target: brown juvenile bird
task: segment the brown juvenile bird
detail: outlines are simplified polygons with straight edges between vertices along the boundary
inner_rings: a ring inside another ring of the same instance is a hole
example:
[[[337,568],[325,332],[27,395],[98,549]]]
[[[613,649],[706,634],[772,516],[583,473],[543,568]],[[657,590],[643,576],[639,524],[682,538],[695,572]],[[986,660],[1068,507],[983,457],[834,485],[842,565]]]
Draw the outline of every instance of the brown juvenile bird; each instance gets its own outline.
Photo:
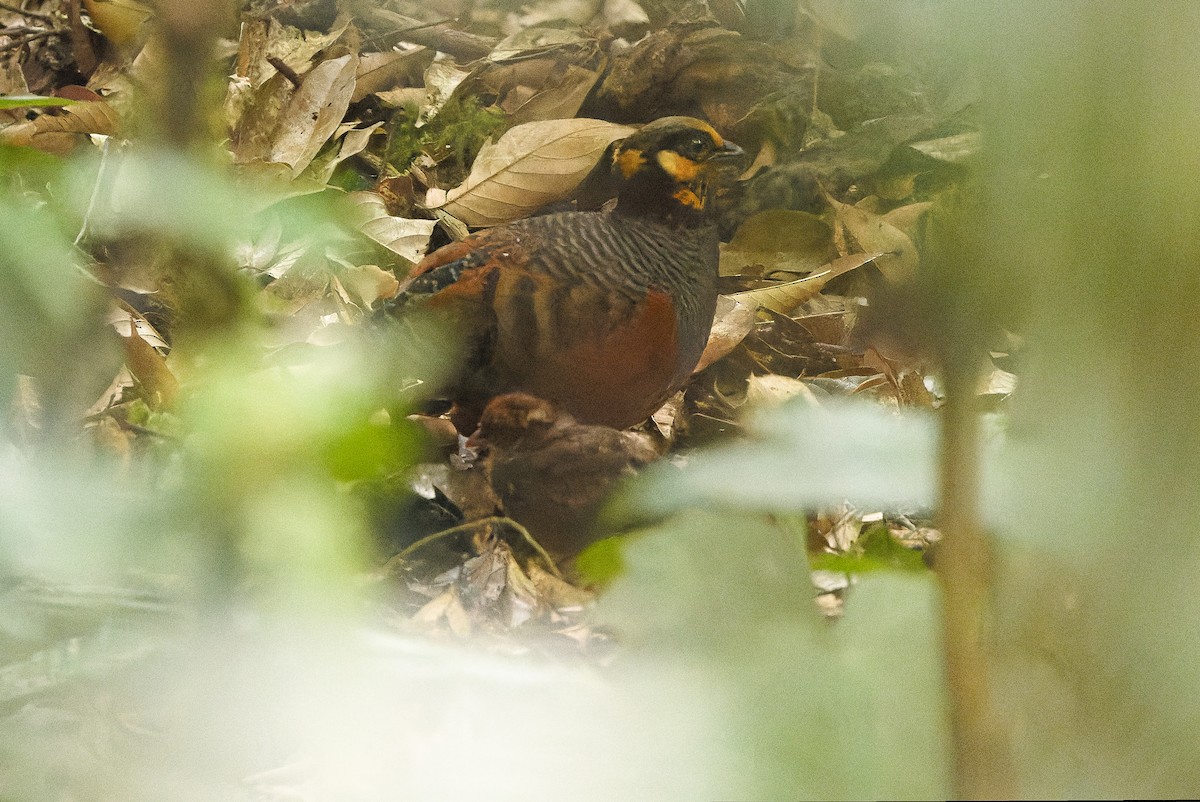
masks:
[[[482,231],[432,253],[414,268],[397,298],[401,308],[416,302],[452,320],[465,333],[468,352],[465,362],[443,389],[456,406],[452,418],[461,434],[470,434],[489,398],[511,391],[524,391],[553,402],[582,422],[625,428],[645,419],[687,380],[704,347],[711,326],[717,294],[718,236],[707,210],[708,188],[724,167],[739,160],[742,151],[701,120],[672,116],[648,124],[613,148],[611,169],[619,187],[613,211],[560,213],[526,219]]]
[[[550,554],[559,559],[572,557],[600,535],[594,527],[600,507],[620,482],[660,456],[642,435],[602,426],[581,424],[548,402],[524,393],[510,393],[493,398],[481,415],[479,428],[469,441],[471,445],[488,447],[482,463],[490,484],[506,515],[521,523]]]

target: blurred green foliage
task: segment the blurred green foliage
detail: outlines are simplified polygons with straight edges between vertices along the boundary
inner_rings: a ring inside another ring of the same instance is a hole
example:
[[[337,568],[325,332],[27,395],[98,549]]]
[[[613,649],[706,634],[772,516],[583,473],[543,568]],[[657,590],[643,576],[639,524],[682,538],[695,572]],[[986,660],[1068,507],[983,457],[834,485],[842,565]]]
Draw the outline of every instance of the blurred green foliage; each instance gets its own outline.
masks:
[[[630,503],[666,519],[629,540],[598,614],[620,632],[626,650],[603,675],[434,647],[415,638],[362,625],[368,518],[347,484],[402,469],[417,457],[416,440],[374,419],[408,377],[431,369],[438,356],[394,341],[353,341],[272,363],[259,319],[181,354],[182,403],[170,413],[134,402],[127,420],[156,430],[161,445],[128,459],[83,445],[78,423],[120,363],[101,288],[74,239],[85,226],[96,239],[153,238],[227,261],[237,240],[256,237],[275,198],[173,155],[141,155],[113,170],[97,207],[95,160],[61,162],[5,148],[0,213],[0,398],[5,410],[0,447],[0,758],[4,799],[249,799],[283,793],[276,768],[292,765],[334,799],[486,795],[490,798],[944,798],[953,792],[934,578],[922,571],[863,574],[835,626],[816,617],[802,538],[779,522],[825,501],[932,505],[935,423],[863,407],[784,407],[761,416],[749,442],[696,457],[687,471],[659,471],[631,490]],[[1058,6],[1018,2],[943,5],[947,47],[980,74],[986,142],[980,203],[952,210],[934,265],[943,353],[958,353],[1025,297],[1032,357],[996,455],[986,454],[996,582],[985,631],[997,680],[993,693],[1017,756],[1017,787],[1025,797],[1194,797],[1200,785],[1193,741],[1200,718],[1199,546],[1189,527],[1200,507],[1200,420],[1197,416],[1200,190],[1195,129],[1200,7],[1179,1],[1154,10],[1114,0]],[[337,241],[337,212],[316,205],[311,216],[285,216],[290,233]],[[488,127],[465,109],[470,124],[430,141],[465,155]],[[867,540],[865,556],[891,562],[894,543]],[[32,377],[40,405],[20,396],[21,377]],[[617,564],[600,553],[600,574]]]

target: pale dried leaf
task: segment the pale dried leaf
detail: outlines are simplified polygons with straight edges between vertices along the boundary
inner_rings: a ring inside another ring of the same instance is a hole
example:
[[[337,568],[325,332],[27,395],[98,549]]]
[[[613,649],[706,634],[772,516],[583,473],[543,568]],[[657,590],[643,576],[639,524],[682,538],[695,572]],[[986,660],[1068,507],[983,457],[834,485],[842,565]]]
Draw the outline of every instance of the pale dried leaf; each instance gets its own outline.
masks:
[[[643,8],[634,0],[604,0],[602,11],[602,16],[604,27],[610,30],[623,26],[647,25],[650,20]]]
[[[277,73],[256,88],[248,79],[231,82],[224,107],[225,116],[230,125],[231,135],[231,145],[236,163],[245,164],[256,161],[266,162],[270,156],[281,121],[295,90],[291,83],[281,74]]]
[[[456,64],[438,55],[424,72],[425,101],[420,113],[418,123],[423,125],[433,118],[452,95],[457,86],[470,76],[470,72],[459,68]]]
[[[329,152],[311,163],[305,176],[325,184],[331,179],[338,165],[366,149],[371,136],[383,126],[382,120],[363,129],[346,125],[340,126],[336,136],[341,136],[341,144],[336,152]]]
[[[757,306],[722,294],[718,299],[713,323],[708,341],[697,365],[693,372],[698,373],[730,352],[753,330],[757,312]]]
[[[720,275],[739,275],[749,265],[760,265],[770,270],[804,273],[818,269],[829,262],[836,254],[832,228],[820,218],[807,212],[787,210],[771,210],[752,215],[738,229],[730,243],[721,249],[720,264]]]
[[[447,615],[447,611],[456,600],[452,589],[447,589],[424,605],[411,617],[414,622],[432,625]]]
[[[566,608],[581,609],[595,600],[595,593],[575,586],[547,571],[535,562],[528,566],[529,580],[536,589],[538,597],[555,609],[561,610]]]
[[[385,105],[394,108],[409,106],[420,108],[426,97],[426,89],[418,87],[410,87],[398,89],[375,92],[377,98]]]
[[[407,52],[370,53],[361,56],[356,77],[356,87],[351,101],[355,103],[372,94],[393,90],[403,85],[413,88],[433,60],[434,52],[424,48]]]
[[[565,47],[587,45],[594,45],[596,40],[579,29],[571,29],[540,27],[526,27],[500,41],[487,57],[490,61],[499,62],[515,59],[533,58],[555,49]]]
[[[292,97],[280,120],[269,159],[290,166],[293,177],[299,176],[338,128],[347,109],[354,91],[357,56],[347,55],[322,62],[306,75],[300,87]]]
[[[912,241],[904,232],[872,213],[838,201],[827,195],[827,200],[835,210],[839,224],[851,234],[862,250],[881,253],[874,261],[881,272],[890,282],[897,283],[911,278],[915,273],[919,260],[918,252]]]
[[[350,266],[343,271],[340,278],[343,286],[359,302],[369,308],[381,299],[393,297],[399,288],[399,282],[393,274],[375,265]]]
[[[315,56],[336,42],[345,32],[352,20],[350,14],[342,13],[335,21],[327,32],[303,30],[287,25],[271,25],[268,43],[259,68],[250,74],[261,76],[256,84],[277,73],[275,67],[265,60],[274,57],[299,74],[303,74]]]
[[[436,221],[401,218],[388,215],[383,198],[375,192],[352,192],[348,197],[360,216],[359,228],[368,237],[410,262],[417,263],[423,256],[436,223]]]
[[[565,198],[592,169],[610,143],[633,133],[635,129],[599,120],[573,119],[528,123],[510,129],[495,143],[488,142],[480,152],[466,181],[449,192],[441,208],[473,226],[494,225],[518,219],[547,204]]]
[[[672,395],[651,417],[651,421],[661,436],[663,441],[668,444],[674,442],[677,422],[681,420],[683,415],[684,395],[682,390]]]
[[[65,107],[57,114],[43,114],[32,120],[12,125],[0,131],[0,144],[32,147],[49,153],[62,154],[70,152],[83,134],[113,135],[119,130],[119,120],[116,112],[109,103],[100,101],[78,103]]]
[[[813,390],[800,379],[780,375],[768,374],[766,375],[752,375],[748,378],[747,395],[747,404],[753,406],[777,406],[790,399],[800,397],[809,405],[818,406],[819,402]]]
[[[168,343],[144,317],[131,311],[127,307],[114,305],[110,310],[107,316],[107,321],[121,337],[126,338],[136,335],[153,347],[165,349],[169,348]]]
[[[156,348],[138,334],[138,328],[134,327],[128,336],[122,339],[125,357],[125,365],[141,387],[144,400],[153,407],[172,404],[178,395],[179,382],[166,364],[165,360]]]
[[[883,215],[882,219],[889,224],[897,228],[911,238],[915,235],[918,226],[925,213],[932,207],[932,202],[918,202],[899,207]]]
[[[498,103],[514,123],[573,118],[599,78],[599,72],[571,64],[557,65],[553,59],[535,59],[513,63],[500,68],[501,74],[490,76],[492,81],[503,80],[505,72],[516,80],[506,83],[508,88]]]
[[[84,411],[83,417],[88,418],[98,415],[110,408],[118,402],[126,389],[133,386],[133,380],[128,369],[123,364],[110,384],[93,404]],[[19,395],[14,401],[10,418],[15,424],[25,426],[24,421],[18,419],[18,409],[16,405]],[[22,384],[18,383],[17,388],[18,393],[22,390]],[[18,376],[18,381],[29,377]]]
[[[940,161],[951,163],[959,163],[965,161],[978,152],[982,145],[982,135],[978,132],[965,132],[936,139],[910,143],[909,147]]]
[[[976,393],[983,395],[997,395],[1008,396],[1015,391],[1017,384],[1017,379],[1016,375],[998,368],[994,368],[986,376],[982,377],[977,386]]]
[[[801,279],[763,288],[734,293],[729,296],[742,303],[756,307],[761,307],[786,314],[814,296],[833,278],[882,257],[881,253],[860,253],[841,257],[831,262],[823,269]]]

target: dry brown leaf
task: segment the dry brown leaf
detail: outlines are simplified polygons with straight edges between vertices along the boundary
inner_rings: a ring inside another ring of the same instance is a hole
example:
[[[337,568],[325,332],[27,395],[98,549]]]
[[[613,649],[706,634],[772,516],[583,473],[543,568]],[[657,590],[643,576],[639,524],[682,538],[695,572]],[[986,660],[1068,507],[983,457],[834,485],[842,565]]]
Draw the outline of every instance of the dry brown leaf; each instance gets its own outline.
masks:
[[[761,265],[768,270],[804,273],[818,269],[836,256],[832,228],[820,218],[806,212],[787,210],[771,210],[752,215],[738,229],[730,243],[721,249],[720,275],[739,275],[749,265]]]
[[[489,60],[495,62],[534,58],[547,52],[566,48],[576,50],[598,48],[598,43],[595,38],[584,33],[582,29],[539,27],[535,23],[523,25],[520,30],[500,41],[488,56]],[[556,9],[556,19],[564,18],[560,9]],[[590,17],[593,12],[589,8],[585,13]]]
[[[341,274],[340,279],[344,288],[355,296],[364,306],[371,307],[379,300],[393,297],[399,288],[399,282],[393,274],[375,265],[348,266]]]
[[[832,261],[821,270],[799,280],[731,294],[731,298],[754,307],[761,307],[785,314],[816,295],[833,278],[884,256],[880,253],[860,253],[841,257]]]
[[[0,131],[0,143],[13,146],[28,146],[45,152],[61,155],[71,152],[81,140],[83,134],[114,135],[119,129],[118,115],[111,105],[102,101],[93,101],[63,107],[60,112],[53,114],[43,114],[32,120],[12,125]]]
[[[153,6],[134,0],[83,0],[83,4],[87,10],[89,18],[112,43],[119,46],[132,44],[141,35],[143,26],[150,18],[154,12]]]
[[[289,165],[293,177],[299,176],[338,128],[347,109],[354,91],[357,56],[346,55],[320,63],[305,76],[302,84],[292,97],[282,115],[274,137],[269,160]]]
[[[344,124],[339,127],[333,138],[341,137],[340,147],[335,152],[327,151],[311,163],[307,178],[312,178],[324,185],[331,179],[338,165],[347,159],[360,153],[367,148],[371,136],[383,126],[382,120],[363,128],[352,127],[356,124]]]
[[[909,147],[937,160],[949,163],[963,163],[980,151],[982,144],[982,136],[979,132],[970,131],[936,139],[910,143]]]
[[[498,98],[497,103],[516,124],[535,121],[574,118],[599,77],[599,71],[569,63],[564,60],[549,57],[521,61],[495,66],[479,78],[482,85],[492,87]]]
[[[125,355],[125,364],[142,389],[143,398],[150,407],[170,406],[178,395],[179,383],[167,365],[162,355],[148,342],[139,335],[136,327],[132,327],[130,336],[122,338]]]
[[[1007,396],[1016,391],[1017,379],[1016,375],[998,368],[994,368],[985,376],[981,377],[976,387],[976,392],[981,395],[996,395]]]
[[[780,375],[769,374],[765,375],[751,375],[747,381],[747,404],[751,406],[776,406],[792,398],[801,397],[811,406],[818,406],[819,402],[813,390],[800,379]]]
[[[317,55],[331,46],[344,35],[352,20],[351,14],[341,13],[327,31],[302,30],[290,25],[272,24],[269,29],[269,38],[264,51],[259,56],[259,62],[253,66],[249,74],[256,86],[277,73],[276,69],[267,59],[277,60],[295,72],[302,74]]]
[[[365,235],[413,264],[421,260],[435,225],[436,221],[401,218],[388,215],[383,197],[376,193],[363,191],[351,193],[348,197],[360,216],[359,228]]]
[[[611,142],[634,133],[635,129],[600,120],[571,119],[528,123],[512,128],[495,143],[489,142],[481,150],[466,181],[448,192],[444,203],[432,204],[473,226],[490,226],[518,219],[549,203],[565,198],[591,170]]]
[[[112,308],[106,318],[121,338],[125,354],[125,366],[143,390],[144,400],[152,406],[172,404],[178,394],[179,384],[159,349],[166,349],[168,344],[148,321],[141,315],[120,304]]]
[[[933,203],[927,201],[909,204],[892,210],[883,215],[883,220],[903,232],[911,238],[916,234],[918,226],[925,213],[932,207]]]
[[[133,453],[132,447],[134,436],[132,432],[122,428],[111,416],[104,416],[91,425],[86,427],[86,431],[98,452],[116,459],[117,463],[123,467],[129,466]]]
[[[431,49],[422,49],[405,52],[392,52],[366,54],[360,57],[352,101],[356,103],[369,95],[402,87],[414,87],[418,85],[435,54]]]
[[[865,210],[840,202],[826,194],[826,199],[835,210],[838,223],[852,236],[862,250],[880,253],[875,262],[880,271],[890,282],[897,283],[911,278],[915,273],[919,260],[919,254],[911,239],[902,231],[880,217]]]
[[[726,295],[722,295],[718,297],[714,321],[708,341],[698,363],[693,372],[699,372],[730,352],[753,330],[757,312],[757,306]]]
[[[459,68],[453,62],[435,59],[425,71],[423,78],[425,97],[419,117],[419,123],[424,124],[434,117],[451,97],[457,87],[470,76],[470,72]]]
[[[549,572],[536,563],[531,563],[527,569],[529,580],[536,589],[538,597],[554,609],[573,608],[581,608],[595,600],[595,594],[571,584]]]

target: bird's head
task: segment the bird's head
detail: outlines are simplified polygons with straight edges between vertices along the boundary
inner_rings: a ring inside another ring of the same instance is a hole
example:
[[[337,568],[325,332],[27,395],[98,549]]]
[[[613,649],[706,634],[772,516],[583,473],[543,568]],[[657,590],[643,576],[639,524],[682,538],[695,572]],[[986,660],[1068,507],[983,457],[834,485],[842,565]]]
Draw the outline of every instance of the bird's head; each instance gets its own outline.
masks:
[[[467,443],[473,446],[487,445],[508,448],[520,442],[540,442],[556,424],[573,421],[567,414],[559,410],[550,402],[525,393],[513,392],[495,397],[487,404],[480,418],[478,428]]]
[[[713,127],[702,121],[691,117],[673,116],[653,121],[619,143],[613,151],[612,172],[620,182],[617,208],[619,212],[653,216],[684,223],[701,220],[708,201],[710,185],[723,174],[740,165],[744,154],[740,147],[723,139]]]

